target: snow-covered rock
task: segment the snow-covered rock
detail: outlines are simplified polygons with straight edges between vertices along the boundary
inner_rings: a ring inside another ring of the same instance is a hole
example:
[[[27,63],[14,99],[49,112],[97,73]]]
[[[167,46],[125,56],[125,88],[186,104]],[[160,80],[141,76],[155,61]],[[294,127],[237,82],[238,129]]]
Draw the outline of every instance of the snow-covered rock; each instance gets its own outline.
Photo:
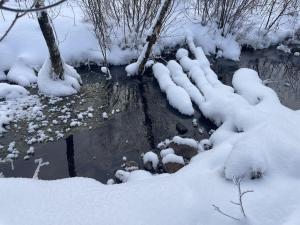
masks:
[[[174,149],[170,148],[167,148],[160,151],[160,155],[163,159],[166,155],[171,154],[175,154]]]
[[[170,154],[165,155],[162,159],[163,166],[165,171],[168,173],[174,173],[178,171],[179,170],[184,167],[185,163],[184,164],[184,160],[182,156],[179,156],[175,154],[170,153]]]
[[[175,136],[169,144],[168,147],[174,150],[175,154],[183,157],[190,160],[193,157],[198,154],[198,142],[193,139],[187,138],[182,138],[178,136]]]
[[[131,172],[124,171],[122,170],[117,170],[115,174],[116,178],[123,182],[121,183],[133,182],[146,180],[152,177],[151,173],[143,170],[135,170]]]
[[[158,165],[159,161],[157,154],[153,153],[155,152],[150,151],[148,152],[146,152],[143,156],[143,163],[146,169],[150,171],[152,170],[156,170]]]

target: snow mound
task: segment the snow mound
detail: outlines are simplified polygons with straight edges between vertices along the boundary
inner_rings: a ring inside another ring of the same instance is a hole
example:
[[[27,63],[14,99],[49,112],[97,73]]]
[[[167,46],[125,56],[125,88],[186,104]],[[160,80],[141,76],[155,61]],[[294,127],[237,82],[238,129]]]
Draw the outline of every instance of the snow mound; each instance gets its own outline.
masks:
[[[139,181],[146,180],[152,177],[152,174],[150,172],[143,170],[135,170],[131,172],[124,171],[122,170],[117,170],[115,174],[116,178],[123,182],[121,183],[134,182]]]
[[[182,156],[179,156],[175,154],[169,153],[171,154],[167,154],[164,158],[163,156],[162,162],[163,164],[172,163],[176,163],[184,165],[184,163],[185,165],[184,160]]]
[[[166,155],[170,154],[174,154],[175,153],[174,150],[175,149],[169,148],[165,149],[164,149],[160,151],[160,155],[163,159]]]
[[[181,113],[185,115],[193,115],[194,111],[192,103],[190,98],[189,95],[186,90],[181,87],[177,86],[172,80],[170,76],[170,72],[166,66],[165,66],[161,63],[157,63],[152,67],[154,75],[157,80],[162,91],[166,93],[169,104],[179,111]]]
[[[297,172],[300,163],[299,148],[300,133],[294,124],[300,124],[300,118],[297,113],[281,105],[276,93],[270,88],[265,86],[255,71],[250,69],[242,68],[235,73],[233,79],[233,89],[223,84],[219,81],[217,76],[208,65],[200,62],[206,62],[200,57],[206,57],[202,54],[198,54],[200,47],[195,48],[192,42],[188,45],[197,59],[191,60],[186,54],[180,53],[180,61],[181,65],[189,74],[204,97],[205,101],[198,106],[204,115],[215,123],[219,127],[212,135],[210,140],[215,149],[220,148],[230,150],[224,165],[224,174],[227,179],[246,178],[258,178],[267,173],[282,173],[298,177]]]
[[[10,100],[26,96],[30,93],[26,90],[26,89],[21,86],[17,85],[12,85],[5,83],[0,83],[0,99],[3,98],[6,100]]]
[[[193,139],[189,138],[183,138],[179,136],[174,136],[176,137],[173,137],[172,141],[177,144],[186,145],[190,146],[196,149],[198,148],[198,142]]]
[[[30,67],[24,63],[22,59],[18,59],[13,65],[9,71],[7,75],[7,80],[8,80],[15,83],[25,87],[37,82],[37,77],[34,70]]]
[[[50,59],[48,58],[45,62],[38,74],[38,86],[40,91],[44,94],[51,96],[66,96],[78,93],[79,89],[80,91],[80,86],[82,82],[80,76],[73,67],[66,64],[62,65],[64,66],[64,80],[56,79],[58,80],[53,80],[54,75],[52,70],[51,63]]]
[[[195,86],[189,79],[185,73],[183,72],[182,68],[176,61],[172,60],[168,62],[167,67],[169,69],[172,80],[179,86],[185,89],[188,94],[193,102],[195,102],[199,107],[204,100],[204,98],[200,92]]]
[[[153,153],[155,152],[150,151],[146,153],[145,153],[143,157],[143,161],[144,165],[149,162],[151,162],[154,169],[158,169],[157,168],[159,161],[157,154]]]
[[[127,75],[128,76],[133,76],[138,74],[138,69],[140,64],[137,62],[133,62],[135,63],[132,63],[126,66],[125,71],[126,69]]]

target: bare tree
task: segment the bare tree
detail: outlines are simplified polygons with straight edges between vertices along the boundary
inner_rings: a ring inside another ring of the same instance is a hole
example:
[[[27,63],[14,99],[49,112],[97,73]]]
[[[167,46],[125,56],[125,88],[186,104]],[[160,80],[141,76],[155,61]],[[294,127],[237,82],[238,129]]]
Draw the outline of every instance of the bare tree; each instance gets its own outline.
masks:
[[[174,1],[170,0],[163,0],[161,4],[161,6],[157,14],[152,27],[150,31],[150,35],[147,36],[146,42],[143,48],[142,52],[136,62],[127,66],[126,70],[129,75],[142,75],[144,72],[145,66],[148,59],[151,53],[153,45],[157,42],[158,38],[159,37],[168,12],[171,7],[172,3],[174,3]]]
[[[57,45],[54,33],[48,17],[47,10],[43,10],[38,12],[38,22],[45,40],[49,51],[51,63],[52,65],[52,69],[54,73],[57,77],[51,77],[54,79],[64,79],[63,74],[64,76],[64,70],[63,63],[61,58],[59,49]],[[40,9],[44,7],[44,0],[37,0],[35,6],[36,9]]]
[[[98,41],[99,46],[102,54],[103,56],[105,66],[107,66],[107,51],[109,50],[110,44],[110,40],[111,30],[109,26],[108,21],[107,13],[109,13],[109,6],[107,1],[103,0],[83,0],[82,2],[84,7],[83,7],[86,14],[90,21],[92,22],[93,26],[93,31]]]
[[[35,7],[37,1],[36,0],[32,3],[30,7],[26,8],[16,8],[8,7],[4,5],[4,4],[9,1],[3,0],[1,0],[0,3],[0,10],[4,10],[16,13],[14,18],[13,20],[7,29],[1,37],[0,40],[0,42],[4,40],[12,29],[16,23],[19,19],[27,14],[27,13],[32,12],[49,9],[54,7],[66,1],[67,0],[61,0],[52,4],[48,5],[38,9],[36,8]]]
[[[261,29],[263,27],[264,31],[265,31],[264,35],[268,34],[272,28],[276,27],[280,22],[281,18],[285,15],[291,15],[299,12],[300,8],[299,4],[300,2],[299,0],[263,0],[260,6],[260,10],[263,17],[261,25]]]
[[[6,0],[0,0],[0,10],[4,10],[16,13],[15,17],[11,24],[0,40],[1,41],[6,37],[13,27],[18,19],[22,17],[29,12],[37,12],[37,16],[40,27],[48,48],[53,72],[58,77],[53,77],[53,79],[64,79],[63,75],[64,73],[64,69],[63,64],[58,47],[56,41],[54,33],[48,17],[47,10],[62,3],[67,0],[61,0],[49,5],[45,6],[44,4],[44,0],[35,0],[31,6],[27,8],[14,8],[5,6]]]
[[[135,0],[131,1],[125,0],[82,0],[82,7],[88,20],[93,24],[93,31],[98,41],[104,60],[104,64],[107,64],[107,53],[110,48],[111,42],[116,40],[121,48],[137,49],[144,44],[145,39],[156,17],[156,13],[160,6],[161,0]]]

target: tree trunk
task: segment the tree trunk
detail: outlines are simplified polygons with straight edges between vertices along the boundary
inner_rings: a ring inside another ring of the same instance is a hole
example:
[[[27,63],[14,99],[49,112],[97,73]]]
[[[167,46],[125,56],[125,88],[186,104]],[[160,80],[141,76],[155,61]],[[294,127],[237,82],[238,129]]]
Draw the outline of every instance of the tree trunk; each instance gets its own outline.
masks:
[[[154,23],[152,34],[147,37],[147,42],[144,47],[148,48],[145,50],[147,51],[143,51],[144,55],[139,66],[138,70],[138,74],[142,75],[144,72],[145,65],[151,53],[153,45],[155,44],[160,34],[163,24],[164,20],[166,16],[172,1],[173,0],[163,0],[165,1],[161,3],[163,4],[161,8],[161,9],[157,18],[159,18],[155,21],[155,25]]]
[[[63,63],[60,54],[56,41],[54,33],[51,25],[49,21],[48,15],[46,10],[42,11],[38,11],[38,22],[45,40],[49,51],[52,68],[52,69],[54,73],[57,77],[53,77],[53,79],[64,79],[63,75],[64,73]],[[37,2],[35,6],[37,8],[43,7],[44,5],[44,0],[37,0]]]

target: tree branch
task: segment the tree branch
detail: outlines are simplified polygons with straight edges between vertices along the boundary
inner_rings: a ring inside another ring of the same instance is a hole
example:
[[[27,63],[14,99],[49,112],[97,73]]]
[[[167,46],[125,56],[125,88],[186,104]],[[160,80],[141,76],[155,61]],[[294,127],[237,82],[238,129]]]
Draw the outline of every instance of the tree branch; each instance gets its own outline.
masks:
[[[58,2],[45,6],[38,8],[30,8],[24,9],[26,8],[22,9],[14,8],[7,7],[3,5],[4,3],[4,1],[2,0],[0,3],[0,9],[12,12],[21,13],[23,13],[43,11],[47,9],[51,8],[63,3],[64,2],[68,0],[59,0]]]

